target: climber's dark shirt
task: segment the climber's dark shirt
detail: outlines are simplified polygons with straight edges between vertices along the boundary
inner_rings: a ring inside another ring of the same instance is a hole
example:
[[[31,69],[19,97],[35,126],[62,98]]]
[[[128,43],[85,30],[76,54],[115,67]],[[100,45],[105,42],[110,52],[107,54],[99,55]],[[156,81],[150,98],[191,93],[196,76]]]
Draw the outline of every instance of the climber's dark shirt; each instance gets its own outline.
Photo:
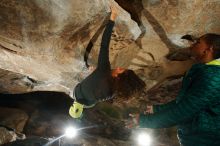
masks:
[[[105,99],[112,96],[113,95],[112,86],[112,79],[113,81],[111,74],[111,66],[109,60],[109,45],[111,37],[112,30],[114,26],[114,21],[109,20],[109,21],[105,29],[102,37],[101,46],[99,54],[98,63],[97,67],[92,74],[91,74],[75,87],[75,95],[77,102],[88,106],[96,103],[100,100]]]

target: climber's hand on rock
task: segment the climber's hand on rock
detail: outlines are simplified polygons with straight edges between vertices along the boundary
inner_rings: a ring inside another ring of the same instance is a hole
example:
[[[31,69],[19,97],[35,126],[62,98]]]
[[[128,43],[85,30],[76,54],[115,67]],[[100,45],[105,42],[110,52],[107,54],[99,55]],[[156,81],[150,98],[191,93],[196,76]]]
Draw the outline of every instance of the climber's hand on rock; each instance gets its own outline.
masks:
[[[110,20],[115,21],[116,17],[117,19],[118,13],[119,12],[117,7],[116,6],[112,4],[110,7],[111,11],[111,13]]]

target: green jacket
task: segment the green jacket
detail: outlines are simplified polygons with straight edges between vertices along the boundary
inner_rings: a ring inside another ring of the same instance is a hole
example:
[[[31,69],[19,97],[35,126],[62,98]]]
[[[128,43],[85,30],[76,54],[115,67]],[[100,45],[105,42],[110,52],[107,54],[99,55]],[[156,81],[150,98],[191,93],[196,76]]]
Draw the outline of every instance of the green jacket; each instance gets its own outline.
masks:
[[[140,114],[140,127],[153,128],[166,128],[177,125],[178,131],[178,136],[180,143],[184,146],[220,146],[220,63],[216,60],[206,64],[196,64],[188,71],[183,79],[182,87],[176,99],[168,104],[154,106],[154,114],[149,115]]]

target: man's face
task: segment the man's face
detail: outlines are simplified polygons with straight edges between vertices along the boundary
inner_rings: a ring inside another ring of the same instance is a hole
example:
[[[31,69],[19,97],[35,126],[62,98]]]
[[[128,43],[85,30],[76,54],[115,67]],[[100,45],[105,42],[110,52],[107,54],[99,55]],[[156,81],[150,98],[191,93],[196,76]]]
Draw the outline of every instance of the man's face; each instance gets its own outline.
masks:
[[[209,45],[208,45],[203,37],[202,37],[198,39],[197,39],[195,43],[191,45],[193,46],[190,47],[191,54],[196,60],[200,60],[207,54],[206,51],[209,51]]]

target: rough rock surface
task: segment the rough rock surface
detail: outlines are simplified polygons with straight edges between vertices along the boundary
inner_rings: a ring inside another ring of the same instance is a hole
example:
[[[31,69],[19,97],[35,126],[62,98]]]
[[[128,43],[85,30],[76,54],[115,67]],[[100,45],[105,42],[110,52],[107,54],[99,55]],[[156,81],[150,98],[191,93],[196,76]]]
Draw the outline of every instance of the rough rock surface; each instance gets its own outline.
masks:
[[[11,142],[16,140],[15,135],[14,135],[9,131],[5,128],[1,127],[0,128],[0,145]]]
[[[12,93],[18,93],[42,90],[51,91],[59,91],[68,93],[73,87],[77,81],[76,79],[76,74],[82,72],[83,64],[82,57],[86,46],[101,26],[105,23],[109,16],[109,1],[101,0],[78,0],[74,2],[70,0],[64,2],[58,1],[60,0],[40,1],[36,0],[31,2],[27,0],[18,1],[14,0],[4,0],[0,2],[1,23],[0,28],[0,58],[1,62],[0,67],[2,70],[2,83],[6,80],[9,85],[4,88],[1,88],[1,92]],[[138,37],[141,32],[136,23],[130,19],[130,15],[122,9],[120,9],[121,13],[117,21],[117,32],[124,38],[134,40]],[[5,88],[9,86],[11,88]]]
[[[24,134],[15,132],[15,131],[10,130],[7,128],[0,126],[0,145],[1,145],[12,142],[18,140],[22,140],[26,138]]]
[[[18,109],[10,108],[6,108],[0,107],[0,125],[3,125],[11,128],[17,131],[18,132],[22,132],[27,120],[28,120],[28,115],[23,111]]]
[[[12,0],[1,0],[0,5],[0,18],[1,22],[0,27],[0,58],[1,78],[0,82],[5,84],[0,90],[3,93],[20,93],[34,91],[57,91],[69,94],[77,82],[84,69],[83,56],[86,47],[90,41],[94,43],[94,48],[91,53],[90,61],[92,65],[96,64],[100,41],[101,34],[104,24],[108,18],[109,14],[109,2],[113,2],[115,5],[119,5],[113,1],[97,0],[81,0],[60,2],[59,0],[39,1],[36,0],[32,1],[24,0],[20,1]],[[190,62],[184,54],[180,55],[177,52],[187,47],[186,42],[180,40],[180,37],[185,34],[192,34],[197,36],[209,32],[220,32],[219,23],[220,12],[218,8],[219,4],[218,0],[199,1],[167,0],[166,1],[154,0],[141,1],[135,0],[130,1],[116,0],[121,6],[120,12],[112,39],[111,48],[111,57],[112,67],[120,66],[133,69],[139,72],[150,88],[167,77],[181,74],[190,67]],[[181,60],[178,62],[169,61],[165,56],[171,53],[171,60]]]

